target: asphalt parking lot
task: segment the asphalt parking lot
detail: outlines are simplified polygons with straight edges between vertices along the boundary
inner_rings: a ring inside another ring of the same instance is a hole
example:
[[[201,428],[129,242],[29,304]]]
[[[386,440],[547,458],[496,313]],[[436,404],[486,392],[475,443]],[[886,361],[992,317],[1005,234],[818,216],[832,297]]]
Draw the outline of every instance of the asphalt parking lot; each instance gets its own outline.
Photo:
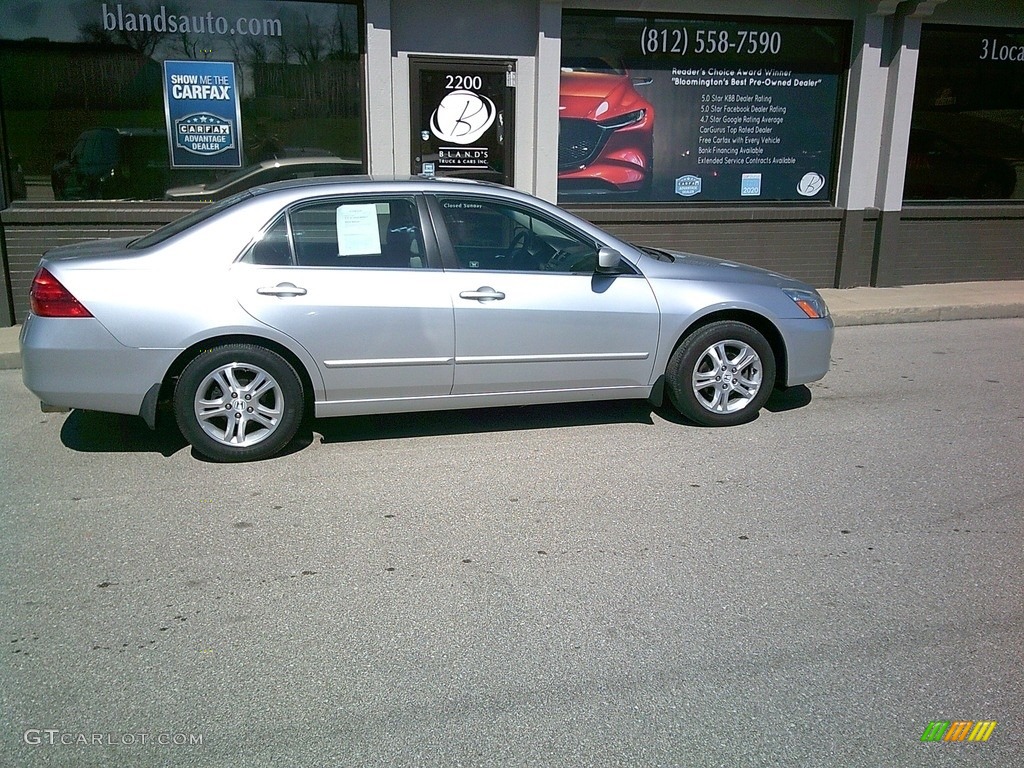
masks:
[[[1024,637],[1022,519],[1024,319],[840,328],[832,371],[822,382],[775,397],[757,422],[736,429],[702,430],[639,403],[584,405],[320,421],[281,458],[249,465],[215,465],[196,458],[172,428],[152,433],[137,419],[88,413],[42,414],[15,371],[0,371],[2,581],[6,612],[0,764],[79,766],[513,765],[846,766],[1018,765],[1024,757],[1024,689],[1019,672]],[[931,721],[998,721],[986,743],[925,743],[920,738]]]

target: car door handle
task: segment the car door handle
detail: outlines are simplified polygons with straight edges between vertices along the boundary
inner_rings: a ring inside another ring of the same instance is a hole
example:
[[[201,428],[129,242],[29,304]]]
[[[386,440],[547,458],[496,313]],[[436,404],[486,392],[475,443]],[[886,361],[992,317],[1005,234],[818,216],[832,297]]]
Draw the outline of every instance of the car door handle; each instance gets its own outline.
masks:
[[[464,291],[459,294],[460,298],[472,300],[476,300],[482,302],[487,301],[502,300],[505,298],[505,294],[488,286],[483,286],[474,291]]]
[[[306,288],[298,287],[291,283],[281,283],[272,287],[257,288],[257,293],[261,295],[284,297],[292,297],[305,295],[307,292]]]

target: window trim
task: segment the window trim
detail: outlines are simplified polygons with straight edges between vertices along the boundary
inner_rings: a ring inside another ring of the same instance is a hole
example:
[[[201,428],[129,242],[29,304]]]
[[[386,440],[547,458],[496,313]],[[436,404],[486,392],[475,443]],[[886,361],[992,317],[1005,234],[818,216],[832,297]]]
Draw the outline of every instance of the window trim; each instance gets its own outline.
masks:
[[[492,195],[429,192],[424,194],[445,271],[465,273],[485,273],[506,272],[510,274],[527,274],[561,276],[589,276],[597,274],[596,270],[589,272],[532,270],[517,270],[469,269],[460,265],[455,255],[455,249],[448,230],[441,203],[442,199],[459,199],[476,202],[481,202],[504,206],[538,219],[554,229],[564,231],[594,248],[595,252],[606,245],[564,219],[555,219],[545,211],[520,201]],[[625,268],[620,274],[625,277],[639,274],[633,266],[624,260],[623,264]]]
[[[304,199],[291,203],[272,217],[241,253],[235,261],[257,268],[291,269],[361,270],[413,271],[417,272],[427,270],[438,271],[442,269],[440,254],[422,194],[417,192],[389,192],[384,194],[364,193],[352,195],[335,195]],[[359,204],[385,202],[392,200],[402,200],[412,204],[418,221],[418,237],[423,250],[423,265],[419,267],[344,265],[304,265],[298,263],[292,219],[292,215],[299,210],[315,206]],[[263,265],[253,263],[250,259],[252,252],[265,235],[280,221],[283,216],[286,221],[288,244],[291,264],[285,265]]]

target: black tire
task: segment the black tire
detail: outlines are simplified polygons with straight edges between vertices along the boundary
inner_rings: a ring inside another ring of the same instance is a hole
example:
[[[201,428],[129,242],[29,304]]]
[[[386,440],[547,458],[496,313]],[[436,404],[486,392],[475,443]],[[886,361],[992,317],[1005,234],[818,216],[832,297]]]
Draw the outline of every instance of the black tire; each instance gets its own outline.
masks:
[[[219,462],[236,462],[262,459],[276,454],[292,440],[302,420],[304,405],[303,386],[293,367],[276,352],[256,345],[231,344],[204,351],[188,364],[178,380],[173,397],[175,417],[181,432],[198,453]]]
[[[698,424],[705,426],[732,426],[753,420],[771,393],[776,375],[775,357],[770,345],[762,334],[751,326],[735,321],[719,321],[699,328],[684,340],[670,358],[666,372],[666,383],[671,402],[680,413]]]

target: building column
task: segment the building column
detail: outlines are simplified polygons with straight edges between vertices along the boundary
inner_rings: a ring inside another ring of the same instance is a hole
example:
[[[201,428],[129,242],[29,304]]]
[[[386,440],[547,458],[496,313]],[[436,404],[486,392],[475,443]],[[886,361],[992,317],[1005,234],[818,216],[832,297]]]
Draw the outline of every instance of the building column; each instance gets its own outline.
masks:
[[[840,187],[837,204],[844,212],[836,277],[836,287],[888,284],[894,261],[899,258],[900,224],[922,19],[930,15],[936,6],[948,0],[875,0],[867,5],[866,13],[855,31],[848,100],[850,107],[844,128],[845,141],[840,164]],[[878,216],[873,230],[867,222]]]
[[[557,198],[558,136],[559,129],[558,116],[561,51],[561,0],[543,0],[539,4],[535,89],[536,99],[534,146],[533,193],[551,202],[555,202]]]
[[[10,276],[9,262],[7,257],[6,240],[4,234],[2,221],[0,224],[0,327],[9,327],[13,325],[15,319],[14,315],[13,298]]]
[[[843,132],[844,138],[840,166],[837,206],[845,212],[841,226],[835,285],[841,288],[871,285],[873,246],[865,236],[865,211],[874,208],[879,181],[877,173],[881,151],[881,138],[884,130],[887,83],[887,69],[882,59],[885,36],[898,2],[875,2],[855,25],[847,100],[848,108]]]
[[[368,172],[372,174],[391,175],[396,173],[395,139],[393,106],[394,102],[394,85],[392,71],[392,29],[390,0],[365,0],[365,34],[366,38],[365,71],[366,92],[365,97],[365,139],[367,150]]]
[[[0,220],[0,327],[11,327],[15,321],[10,271],[3,223]],[[9,206],[11,201],[7,199],[5,189],[11,189],[6,130],[2,111],[0,111],[0,167],[3,177],[0,187],[0,212]],[[0,94],[0,105],[4,104],[1,92]]]
[[[922,19],[931,15],[935,7],[947,0],[907,0],[900,3],[892,17],[891,31],[885,40],[882,65],[887,67],[888,75],[885,103],[885,113],[877,171],[879,187],[876,191],[875,206],[880,212],[875,237],[871,285],[892,286],[894,264],[900,258],[901,216],[906,168],[920,45]]]

